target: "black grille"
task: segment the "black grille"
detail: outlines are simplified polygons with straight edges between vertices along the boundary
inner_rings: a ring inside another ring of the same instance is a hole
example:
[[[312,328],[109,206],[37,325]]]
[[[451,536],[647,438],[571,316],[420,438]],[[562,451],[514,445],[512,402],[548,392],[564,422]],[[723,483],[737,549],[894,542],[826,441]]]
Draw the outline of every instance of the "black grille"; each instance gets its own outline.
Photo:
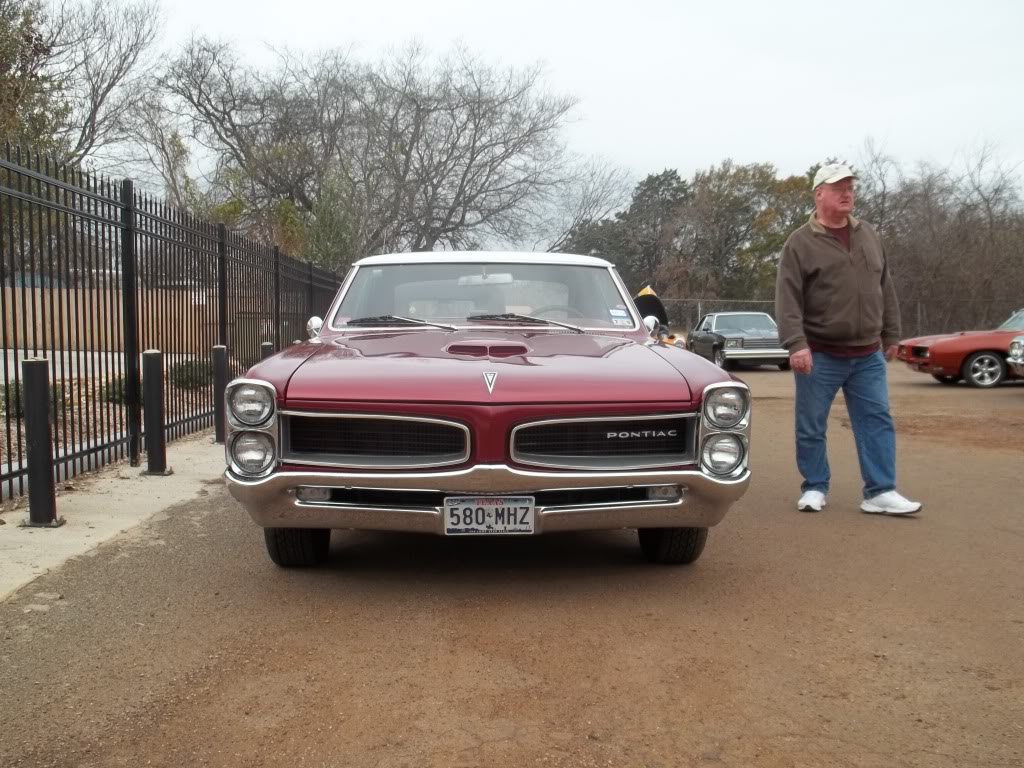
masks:
[[[915,346],[911,348],[911,355],[916,358],[924,358],[928,356],[928,347],[922,346]]]
[[[546,424],[524,427],[515,434],[515,453],[528,457],[562,457],[617,458],[661,456],[668,454],[687,455],[691,441],[692,419],[679,417],[650,420],[581,421]]]
[[[454,425],[408,420],[361,418],[343,418],[291,416],[288,424],[291,453],[374,458],[393,458],[445,456],[462,453],[465,449],[465,432]]]

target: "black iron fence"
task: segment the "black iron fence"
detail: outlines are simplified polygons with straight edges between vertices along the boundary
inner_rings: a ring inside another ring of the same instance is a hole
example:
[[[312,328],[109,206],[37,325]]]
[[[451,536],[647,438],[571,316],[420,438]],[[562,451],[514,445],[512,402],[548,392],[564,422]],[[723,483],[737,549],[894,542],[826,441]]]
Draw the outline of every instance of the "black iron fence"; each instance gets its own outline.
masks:
[[[227,346],[232,373],[238,374],[260,359],[262,342],[272,342],[276,350],[304,335],[307,318],[324,314],[340,283],[336,275],[173,208],[135,190],[130,180],[116,182],[6,146],[0,160],[0,335],[3,339],[0,408],[4,430],[0,438],[0,496],[24,495],[27,471],[21,367],[26,358],[45,357],[49,363],[55,466],[58,482],[105,463],[127,458],[137,465],[142,441],[140,371],[140,354],[151,347],[164,351],[165,430],[169,440],[214,425],[211,349],[216,343]]]

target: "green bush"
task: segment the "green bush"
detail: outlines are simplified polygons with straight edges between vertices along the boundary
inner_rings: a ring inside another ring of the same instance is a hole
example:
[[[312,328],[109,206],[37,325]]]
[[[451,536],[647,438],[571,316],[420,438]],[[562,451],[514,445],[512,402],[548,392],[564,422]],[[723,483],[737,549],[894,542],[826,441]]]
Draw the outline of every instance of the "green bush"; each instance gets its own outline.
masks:
[[[3,395],[0,401],[0,413],[5,413],[14,418],[19,419],[24,417],[24,404],[23,383],[11,381],[3,389]],[[70,407],[74,401],[75,394],[72,382],[63,382],[63,385],[51,384],[49,398],[51,406],[54,410],[54,418],[60,418]]]
[[[16,383],[12,381],[3,387],[3,391],[2,398],[0,398],[0,413],[8,413],[15,418],[22,418],[24,410],[23,405],[22,386],[20,382]]]
[[[126,376],[120,376],[107,381],[104,386],[104,399],[110,403],[122,405],[126,404]],[[139,385],[139,392],[140,404],[144,399],[144,395],[141,383]]]
[[[207,360],[193,360],[174,364],[169,371],[169,379],[176,388],[194,390],[201,389],[212,383],[213,377],[212,362]]]

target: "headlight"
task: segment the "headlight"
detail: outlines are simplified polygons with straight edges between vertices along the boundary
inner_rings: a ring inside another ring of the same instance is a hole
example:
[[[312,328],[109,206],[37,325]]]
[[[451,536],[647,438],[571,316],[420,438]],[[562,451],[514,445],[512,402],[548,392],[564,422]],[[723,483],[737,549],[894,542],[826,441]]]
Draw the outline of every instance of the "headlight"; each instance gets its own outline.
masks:
[[[238,469],[247,474],[258,475],[268,471],[275,459],[274,442],[270,436],[261,432],[238,432],[232,438],[230,452],[232,460]]]
[[[702,453],[703,465],[711,472],[715,474],[728,474],[737,468],[743,460],[744,451],[743,446],[738,436],[730,434],[720,434],[709,437],[704,443]]]
[[[743,343],[741,339],[727,339],[725,342],[725,348],[739,348],[743,346]]]
[[[745,390],[728,387],[712,389],[705,397],[704,410],[705,416],[716,428],[731,429],[741,423],[747,412],[748,406],[748,396]]]
[[[1016,358],[1021,358],[1024,354],[1024,342],[1018,341],[1013,341],[1009,348],[1009,353],[1011,357]]]
[[[265,423],[272,414],[274,409],[274,400],[272,392],[265,387],[254,384],[243,383],[235,386],[230,392],[228,399],[229,408],[232,416],[244,425],[255,426]]]

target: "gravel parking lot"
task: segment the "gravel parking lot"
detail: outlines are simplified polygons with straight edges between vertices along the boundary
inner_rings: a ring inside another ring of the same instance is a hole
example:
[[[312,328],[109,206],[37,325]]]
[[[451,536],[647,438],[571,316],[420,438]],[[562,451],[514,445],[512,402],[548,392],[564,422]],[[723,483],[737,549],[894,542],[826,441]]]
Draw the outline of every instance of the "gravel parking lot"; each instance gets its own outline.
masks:
[[[589,533],[524,540],[464,540],[362,533],[334,535],[332,562],[323,570],[284,572],[270,565],[260,535],[217,482],[199,497],[27,586],[0,607],[0,765],[11,766],[533,766],[1007,767],[1024,765],[1024,507],[1020,484],[1024,462],[1024,385],[985,391],[945,386],[893,364],[892,399],[899,430],[901,491],[926,503],[916,520],[862,515],[854,445],[841,404],[832,412],[831,433],[834,485],[828,509],[817,515],[795,512],[798,485],[792,446],[792,375],[769,369],[739,373],[755,391],[754,482],[748,495],[712,533],[703,558],[690,568],[645,565],[630,532]]]

